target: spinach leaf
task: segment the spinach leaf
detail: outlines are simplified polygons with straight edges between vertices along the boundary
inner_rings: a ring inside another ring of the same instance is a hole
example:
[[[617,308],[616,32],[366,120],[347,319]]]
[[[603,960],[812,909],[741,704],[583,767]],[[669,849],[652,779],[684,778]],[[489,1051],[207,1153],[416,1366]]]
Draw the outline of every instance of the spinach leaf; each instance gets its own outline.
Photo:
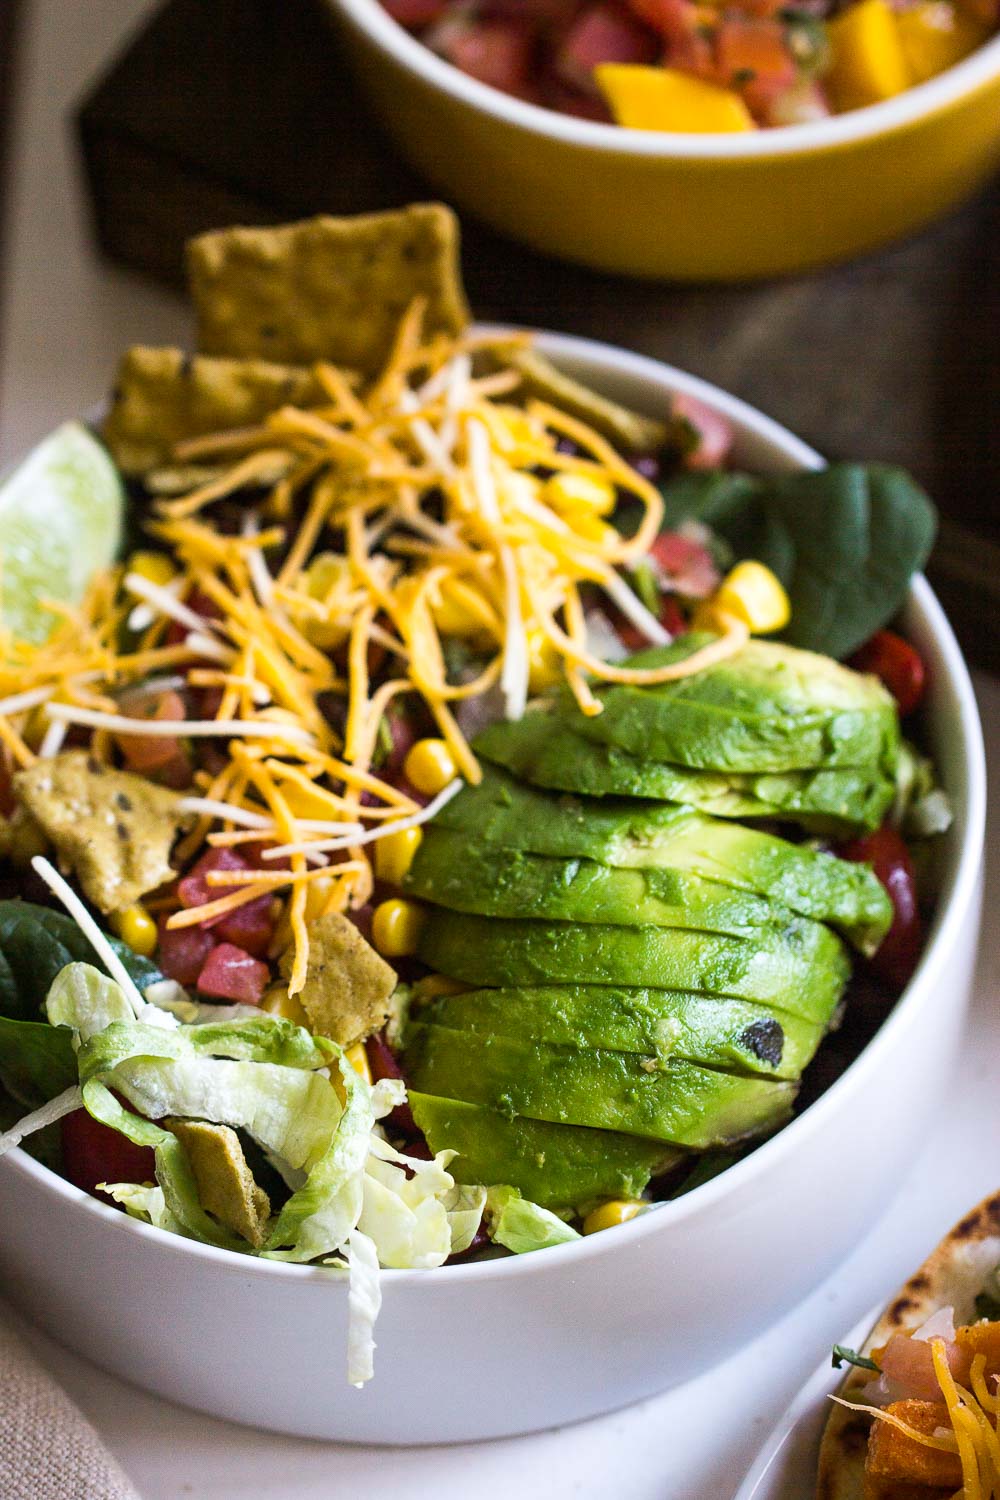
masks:
[[[22,1142],[21,1149],[58,1174],[63,1175],[63,1165],[60,1123],[57,1122],[33,1133]],[[0,1084],[0,1133],[14,1126],[23,1118],[25,1111],[24,1106],[3,1090]]]
[[[88,940],[69,916],[57,910],[17,900],[0,900],[0,1016],[23,1020],[34,1020],[57,973],[70,962],[80,960],[104,967]],[[140,992],[163,976],[155,964],[137,954],[117,938],[108,938]]]
[[[77,1060],[72,1045],[72,1030],[64,1026],[55,1027],[44,1022],[16,1020],[0,1017],[0,1081],[8,1093],[30,1109],[36,1108],[78,1082]]]
[[[666,525],[674,527],[687,517],[699,520],[724,537],[739,558],[753,557],[768,565],[783,582],[791,601],[792,619],[783,637],[791,644],[844,659],[895,615],[903,603],[911,576],[922,568],[930,552],[936,529],[936,512],[930,499],[903,470],[884,465],[835,464],[823,470],[764,479],[740,473],[686,474],[664,486]]]

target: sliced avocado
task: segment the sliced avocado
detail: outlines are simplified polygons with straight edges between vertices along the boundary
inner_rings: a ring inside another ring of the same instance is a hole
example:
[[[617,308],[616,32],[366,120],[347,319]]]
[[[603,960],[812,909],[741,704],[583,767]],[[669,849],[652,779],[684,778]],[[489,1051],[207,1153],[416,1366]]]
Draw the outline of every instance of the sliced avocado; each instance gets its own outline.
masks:
[[[777,643],[751,640],[734,655],[687,678],[644,687],[614,683],[601,691],[602,712],[594,717],[567,710],[568,723],[583,736],[645,758],[714,771],[759,772],[862,766],[894,767],[899,745],[899,721],[893,699],[877,679],[854,672],[827,657]],[[631,667],[657,667],[683,658],[711,638],[690,634],[668,647],[654,648],[628,660]]]
[[[450,1149],[458,1153],[447,1169],[459,1183],[508,1184],[519,1189],[523,1196],[548,1208],[575,1208],[595,1198],[638,1198],[653,1175],[662,1174],[683,1159],[683,1153],[658,1141],[649,1141],[615,1132],[562,1125],[516,1116],[512,1118],[484,1106],[409,1090],[407,1097],[415,1119],[433,1152]]]
[[[560,713],[534,710],[516,722],[496,722],[476,737],[474,748],[479,755],[538,786],[598,798],[611,796],[655,799],[686,804],[720,818],[780,818],[798,823],[813,832],[836,835],[878,828],[895,796],[895,780],[879,766],[815,771],[791,771],[779,774],[725,773],[692,769],[645,759],[586,738],[571,727]]]
[[[407,890],[423,899],[456,911],[516,919],[529,912],[533,918],[630,926],[650,925],[747,937],[783,921],[788,911],[757,895],[671,869],[616,869],[588,859],[554,859],[513,850],[485,849],[460,834],[441,829],[429,831],[418,850],[405,882]]]
[[[431,908],[419,944],[419,958],[439,972],[474,986],[516,987],[550,983],[632,985],[756,1000],[811,1020],[825,1021],[838,1001],[851,969],[844,945],[828,927],[789,913],[782,926],[761,930],[751,939],[666,928],[493,919]]]
[[[456,909],[518,915],[434,894],[430,882],[464,882],[470,859],[481,866],[490,884],[501,882],[496,850],[566,858],[582,856],[609,866],[639,869],[665,867],[768,897],[799,913],[834,925],[864,952],[873,952],[892,922],[892,903],[870,869],[739,824],[712,818],[675,804],[559,795],[522,784],[497,768],[486,766],[481,785],[467,787],[443,809],[427,832],[410,874],[415,892]],[[537,915],[568,916],[572,913],[538,909]],[[636,913],[633,923],[659,920]],[[595,915],[581,920],[619,920]]]
[[[405,1055],[408,1075],[419,1092],[463,1099],[490,1107],[511,1118],[519,1115],[555,1123],[606,1129],[696,1149],[720,1145],[775,1128],[789,1117],[796,1090],[794,1082],[734,1074],[675,1059],[661,1065],[656,1057],[600,1049],[553,1045],[528,1038],[491,1037],[434,1026],[415,1026]]]
[[[813,1021],[749,1002],[671,991],[582,985],[480,990],[444,997],[412,1013],[414,1022],[485,1034],[530,1038],[549,1043],[655,1055],[665,1061],[674,1056],[731,1070],[796,1079],[811,1060],[826,1030],[824,1021]]]

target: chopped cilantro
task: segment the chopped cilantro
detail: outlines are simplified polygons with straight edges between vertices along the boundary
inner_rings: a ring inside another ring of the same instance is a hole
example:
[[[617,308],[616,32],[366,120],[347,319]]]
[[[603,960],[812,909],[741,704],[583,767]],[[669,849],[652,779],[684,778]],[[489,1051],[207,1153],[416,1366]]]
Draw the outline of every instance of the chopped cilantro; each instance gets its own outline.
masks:
[[[832,1352],[832,1362],[833,1368],[838,1369],[845,1363],[863,1369],[879,1373],[879,1368],[873,1360],[845,1346],[834,1344]]]

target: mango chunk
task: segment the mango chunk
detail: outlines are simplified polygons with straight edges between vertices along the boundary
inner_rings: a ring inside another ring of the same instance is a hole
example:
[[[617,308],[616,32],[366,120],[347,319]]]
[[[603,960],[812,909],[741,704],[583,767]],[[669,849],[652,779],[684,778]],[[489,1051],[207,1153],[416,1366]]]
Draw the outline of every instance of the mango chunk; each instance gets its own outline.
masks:
[[[830,21],[828,28],[831,51],[831,65],[824,82],[838,112],[864,107],[888,99],[905,90],[911,82],[894,14],[885,0],[863,0]]]
[[[912,9],[896,14],[896,24],[911,84],[923,83],[957,63],[981,45],[989,35],[989,28],[958,10],[949,0],[924,0]]]
[[[693,133],[726,133],[747,131],[756,128],[744,101],[735,93],[672,69],[649,66],[607,63],[595,67],[595,78],[605,96],[617,124],[633,129]]]

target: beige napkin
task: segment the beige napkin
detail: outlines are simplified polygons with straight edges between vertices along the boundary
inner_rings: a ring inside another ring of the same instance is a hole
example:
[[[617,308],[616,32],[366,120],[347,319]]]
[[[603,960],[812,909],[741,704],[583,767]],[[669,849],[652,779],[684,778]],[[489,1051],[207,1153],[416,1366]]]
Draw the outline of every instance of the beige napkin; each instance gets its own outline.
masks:
[[[23,1342],[5,1324],[0,1306],[0,1497],[4,1500],[140,1500],[136,1492],[78,1408],[31,1355]]]

